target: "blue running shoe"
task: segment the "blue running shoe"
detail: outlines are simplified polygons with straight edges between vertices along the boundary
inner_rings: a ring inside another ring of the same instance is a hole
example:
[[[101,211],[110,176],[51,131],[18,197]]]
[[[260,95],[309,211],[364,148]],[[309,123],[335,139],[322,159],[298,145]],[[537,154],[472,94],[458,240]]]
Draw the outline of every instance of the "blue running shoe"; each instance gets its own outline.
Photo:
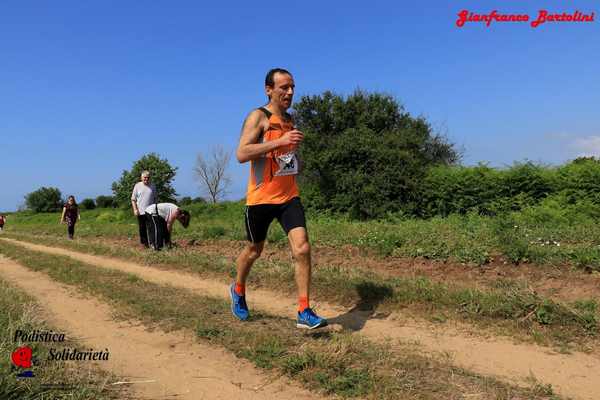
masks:
[[[232,312],[235,317],[243,321],[248,319],[249,313],[247,305],[245,300],[245,296],[238,295],[235,291],[235,283],[230,285],[231,308]]]
[[[298,312],[297,325],[298,328],[306,329],[310,329],[310,330],[326,326],[327,324],[327,320],[316,315],[311,308],[306,308],[303,312]]]

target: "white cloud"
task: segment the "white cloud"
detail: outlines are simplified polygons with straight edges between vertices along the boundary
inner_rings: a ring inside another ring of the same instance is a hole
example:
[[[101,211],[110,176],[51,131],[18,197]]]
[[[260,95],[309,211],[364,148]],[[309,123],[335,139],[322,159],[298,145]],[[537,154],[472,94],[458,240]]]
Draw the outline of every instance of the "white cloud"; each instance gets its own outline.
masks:
[[[578,157],[600,156],[600,136],[588,136],[586,137],[575,138],[570,144],[570,147],[576,152],[578,153]]]

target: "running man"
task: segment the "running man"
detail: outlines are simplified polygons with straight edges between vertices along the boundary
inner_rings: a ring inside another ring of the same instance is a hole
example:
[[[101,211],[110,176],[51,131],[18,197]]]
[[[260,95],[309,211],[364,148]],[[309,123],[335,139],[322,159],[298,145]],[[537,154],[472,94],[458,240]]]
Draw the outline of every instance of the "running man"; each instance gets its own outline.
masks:
[[[263,249],[269,226],[273,219],[277,219],[288,237],[295,264],[295,276],[298,292],[297,328],[314,329],[327,325],[327,321],[314,313],[309,304],[309,295],[311,275],[311,251],[307,233],[304,211],[300,198],[296,178],[298,171],[298,159],[295,152],[303,139],[303,133],[295,128],[291,117],[287,112],[292,103],[295,86],[292,75],[286,70],[277,68],[268,72],[265,81],[265,92],[269,99],[268,104],[251,112],[244,122],[236,155],[240,163],[250,162],[250,174],[246,197],[245,226],[248,242],[236,261],[237,273],[236,280],[230,287],[233,315],[243,321],[248,319],[249,313],[245,297],[245,284],[252,265],[260,256]]]

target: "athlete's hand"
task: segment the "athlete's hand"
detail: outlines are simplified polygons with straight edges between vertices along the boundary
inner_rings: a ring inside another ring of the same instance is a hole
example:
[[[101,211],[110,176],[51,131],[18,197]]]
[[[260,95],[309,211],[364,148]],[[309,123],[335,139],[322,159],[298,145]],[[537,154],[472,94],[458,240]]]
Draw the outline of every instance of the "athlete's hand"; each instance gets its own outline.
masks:
[[[301,131],[295,129],[284,133],[284,135],[279,139],[281,143],[281,146],[291,146],[296,147],[303,141],[304,135]]]

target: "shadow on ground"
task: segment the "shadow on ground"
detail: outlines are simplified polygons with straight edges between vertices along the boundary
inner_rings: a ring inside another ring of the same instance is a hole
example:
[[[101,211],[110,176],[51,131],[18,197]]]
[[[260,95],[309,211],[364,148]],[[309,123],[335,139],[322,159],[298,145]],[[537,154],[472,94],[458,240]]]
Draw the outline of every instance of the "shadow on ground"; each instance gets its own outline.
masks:
[[[369,282],[364,282],[357,285],[356,288],[360,299],[356,305],[347,312],[336,317],[328,319],[329,324],[340,324],[345,330],[356,331],[361,330],[364,326],[367,320],[372,319],[384,319],[388,317],[390,313],[377,313],[376,310],[380,303],[393,296],[393,289],[387,286]]]

